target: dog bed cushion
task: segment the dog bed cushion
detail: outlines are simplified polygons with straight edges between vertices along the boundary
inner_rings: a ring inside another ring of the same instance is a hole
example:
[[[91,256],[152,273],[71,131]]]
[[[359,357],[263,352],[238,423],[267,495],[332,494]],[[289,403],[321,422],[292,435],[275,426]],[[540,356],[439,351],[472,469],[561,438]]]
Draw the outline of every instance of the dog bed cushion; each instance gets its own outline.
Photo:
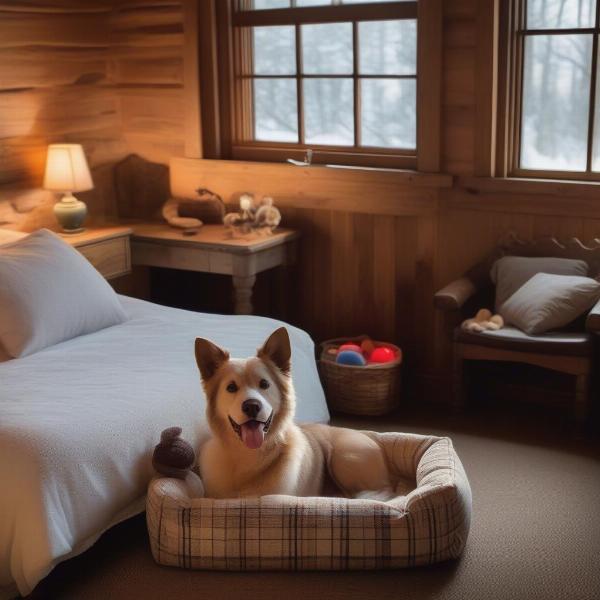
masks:
[[[385,502],[367,499],[351,499],[332,497],[297,497],[277,495],[240,499],[191,498],[184,480],[157,477],[150,484],[147,499],[147,521],[152,552],[157,563],[191,569],[239,570],[324,570],[397,568],[431,564],[458,557],[464,548],[469,530],[471,513],[471,491],[465,472],[449,438],[410,434],[365,432],[383,447],[391,469],[398,482],[394,499]]]

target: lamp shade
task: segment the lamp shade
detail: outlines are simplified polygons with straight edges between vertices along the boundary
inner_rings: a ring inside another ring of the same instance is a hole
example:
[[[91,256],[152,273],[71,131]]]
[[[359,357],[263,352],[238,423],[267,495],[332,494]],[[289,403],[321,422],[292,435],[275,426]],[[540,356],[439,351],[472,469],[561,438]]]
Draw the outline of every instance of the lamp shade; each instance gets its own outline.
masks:
[[[48,148],[44,181],[44,188],[52,191],[77,192],[91,190],[94,186],[82,146],[78,144],[51,144]]]

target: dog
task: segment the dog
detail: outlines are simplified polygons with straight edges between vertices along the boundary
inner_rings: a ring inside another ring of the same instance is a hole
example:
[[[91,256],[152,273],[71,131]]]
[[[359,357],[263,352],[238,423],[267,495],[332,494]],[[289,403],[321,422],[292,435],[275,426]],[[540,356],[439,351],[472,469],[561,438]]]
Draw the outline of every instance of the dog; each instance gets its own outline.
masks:
[[[359,431],[316,424],[297,426],[294,421],[296,399],[291,374],[291,345],[287,330],[282,327],[272,333],[254,357],[243,359],[230,358],[229,353],[208,340],[198,337],[195,342],[195,354],[206,397],[206,416],[213,435],[201,448],[199,465],[207,497],[218,498],[253,497],[274,494],[301,496],[322,496],[333,482],[335,487],[331,495],[383,499],[393,496],[391,477],[383,450],[374,440]]]

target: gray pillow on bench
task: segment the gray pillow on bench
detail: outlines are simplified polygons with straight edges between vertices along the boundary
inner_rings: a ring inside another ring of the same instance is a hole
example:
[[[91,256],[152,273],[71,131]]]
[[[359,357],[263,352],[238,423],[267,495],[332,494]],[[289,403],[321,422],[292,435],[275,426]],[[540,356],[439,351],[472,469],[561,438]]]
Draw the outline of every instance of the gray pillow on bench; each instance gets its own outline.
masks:
[[[520,288],[502,305],[501,314],[507,324],[513,325],[531,335],[540,334],[566,326],[592,307],[600,296],[600,283],[593,279],[585,277],[539,273],[535,275]]]
[[[524,284],[536,274],[541,273],[560,275],[568,275],[586,277],[588,273],[588,264],[582,260],[569,259],[550,257],[533,257],[505,256],[494,263],[490,272],[490,276],[496,287],[496,295],[495,304],[496,312],[502,313],[501,309],[503,304]]]

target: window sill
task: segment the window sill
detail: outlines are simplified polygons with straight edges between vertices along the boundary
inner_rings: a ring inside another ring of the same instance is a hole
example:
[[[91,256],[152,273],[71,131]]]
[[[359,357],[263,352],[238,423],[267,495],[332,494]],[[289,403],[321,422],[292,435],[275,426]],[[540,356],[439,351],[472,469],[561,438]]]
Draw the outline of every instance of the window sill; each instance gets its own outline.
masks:
[[[353,167],[371,167],[396,170],[415,170],[417,166],[417,154],[404,154],[389,150],[362,148],[358,150],[341,147],[310,146],[313,153],[312,165],[341,165]],[[308,147],[284,146],[274,146],[261,142],[247,145],[237,144],[232,147],[231,154],[228,158],[236,161],[285,163],[289,159],[303,161]]]

